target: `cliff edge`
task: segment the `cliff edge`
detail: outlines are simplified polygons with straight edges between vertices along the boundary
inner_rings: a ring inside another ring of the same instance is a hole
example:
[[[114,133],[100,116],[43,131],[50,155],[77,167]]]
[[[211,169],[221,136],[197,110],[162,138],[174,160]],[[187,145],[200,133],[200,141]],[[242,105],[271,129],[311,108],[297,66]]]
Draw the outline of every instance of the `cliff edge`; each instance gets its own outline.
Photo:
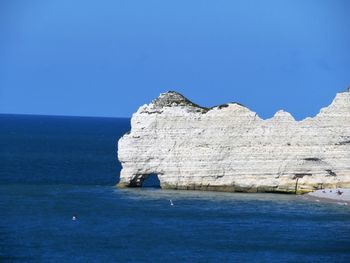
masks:
[[[131,119],[131,131],[118,141],[118,157],[122,165],[119,187],[140,187],[149,174],[157,174],[162,188],[175,189],[205,190],[241,192],[270,192],[303,193],[325,188],[350,187],[350,95],[349,91],[338,93],[332,104],[321,110],[317,116],[297,122],[288,112],[278,111],[272,119],[262,120],[256,113],[237,103],[229,103],[210,108],[202,107],[193,103],[177,92],[172,91],[162,94],[148,105],[141,106]]]

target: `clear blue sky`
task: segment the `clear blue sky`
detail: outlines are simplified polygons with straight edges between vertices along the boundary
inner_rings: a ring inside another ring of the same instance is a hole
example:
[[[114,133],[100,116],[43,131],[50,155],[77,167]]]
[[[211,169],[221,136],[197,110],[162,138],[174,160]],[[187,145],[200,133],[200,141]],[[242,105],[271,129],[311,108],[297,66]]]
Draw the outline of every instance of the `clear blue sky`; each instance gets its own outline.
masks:
[[[345,90],[350,84],[350,1],[344,0],[167,0],[30,0],[0,0],[0,113],[129,117],[141,105],[149,102],[163,92],[170,90],[177,90],[196,103],[207,106],[233,101],[238,101],[255,111],[263,118],[271,117],[277,110],[284,109],[292,113],[297,119],[317,114],[320,108],[329,104],[337,92]]]

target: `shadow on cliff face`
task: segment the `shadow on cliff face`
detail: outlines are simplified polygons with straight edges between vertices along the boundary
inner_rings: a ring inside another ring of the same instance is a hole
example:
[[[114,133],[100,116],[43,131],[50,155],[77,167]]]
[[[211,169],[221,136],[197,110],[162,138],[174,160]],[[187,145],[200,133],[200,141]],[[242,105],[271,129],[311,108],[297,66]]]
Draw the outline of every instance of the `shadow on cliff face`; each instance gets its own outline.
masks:
[[[149,174],[151,175],[147,175],[147,177],[143,180],[142,185],[141,187],[144,188],[161,188],[160,185],[160,181],[157,174]]]

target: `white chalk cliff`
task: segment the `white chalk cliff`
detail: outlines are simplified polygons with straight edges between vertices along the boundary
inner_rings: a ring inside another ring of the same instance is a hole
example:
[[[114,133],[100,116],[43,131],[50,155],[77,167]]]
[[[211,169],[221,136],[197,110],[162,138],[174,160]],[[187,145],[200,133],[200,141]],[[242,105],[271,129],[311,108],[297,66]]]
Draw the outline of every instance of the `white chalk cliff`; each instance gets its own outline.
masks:
[[[131,119],[131,131],[118,141],[118,157],[122,165],[119,187],[140,187],[149,174],[157,174],[162,188],[243,192],[274,192],[303,193],[323,188],[350,187],[350,91],[338,94],[330,106],[323,108],[317,116],[297,122],[288,112],[278,111],[272,119],[262,120],[256,113],[237,103],[230,103],[210,108],[201,107],[191,102],[179,93],[173,92],[164,93],[147,105],[141,106]]]

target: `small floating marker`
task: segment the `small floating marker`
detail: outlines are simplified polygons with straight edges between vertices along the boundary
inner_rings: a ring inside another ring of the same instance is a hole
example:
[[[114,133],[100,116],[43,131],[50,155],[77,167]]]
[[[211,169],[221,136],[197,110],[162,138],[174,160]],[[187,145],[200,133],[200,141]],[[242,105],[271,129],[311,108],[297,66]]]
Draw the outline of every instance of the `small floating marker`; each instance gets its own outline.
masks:
[[[348,204],[345,202],[337,202],[338,206],[339,205],[347,206]]]
[[[170,205],[173,206],[174,206],[174,205],[171,199],[168,201],[170,201]]]
[[[77,219],[77,217],[73,215],[72,220],[72,221],[76,221]]]

